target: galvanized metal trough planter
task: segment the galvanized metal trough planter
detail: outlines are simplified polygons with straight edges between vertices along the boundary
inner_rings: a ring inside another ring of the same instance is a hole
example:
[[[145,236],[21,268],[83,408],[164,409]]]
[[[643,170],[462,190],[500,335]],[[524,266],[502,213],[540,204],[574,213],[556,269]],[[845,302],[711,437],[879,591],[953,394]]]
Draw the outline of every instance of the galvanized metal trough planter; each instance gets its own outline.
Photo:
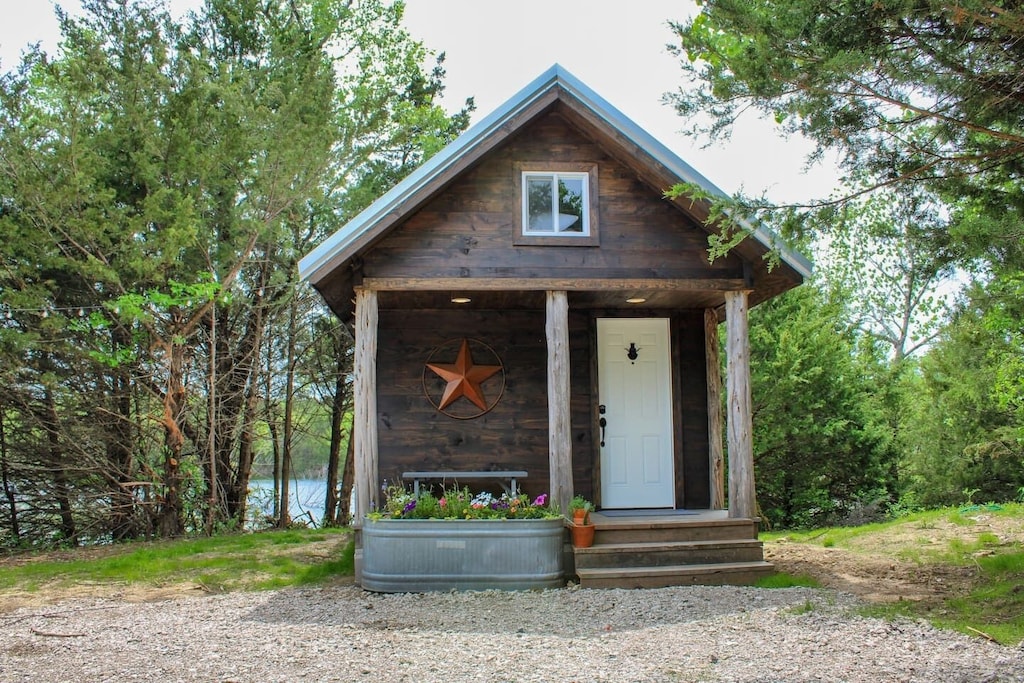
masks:
[[[472,520],[366,519],[362,528],[363,559],[360,584],[366,590],[377,592],[421,592],[445,590],[475,590],[494,589],[517,590],[556,588],[564,585],[563,557],[564,521],[560,518],[547,519],[476,519]]]

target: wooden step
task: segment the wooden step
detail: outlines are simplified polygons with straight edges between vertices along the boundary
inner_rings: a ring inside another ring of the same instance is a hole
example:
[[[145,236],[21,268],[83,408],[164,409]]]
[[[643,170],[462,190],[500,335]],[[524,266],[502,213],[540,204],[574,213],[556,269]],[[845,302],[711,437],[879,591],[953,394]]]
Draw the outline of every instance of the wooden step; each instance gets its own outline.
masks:
[[[744,562],[668,566],[658,567],[600,568],[581,569],[577,567],[577,574],[580,580],[580,586],[586,588],[657,588],[671,586],[698,585],[748,585],[774,572],[772,563],[762,561]]]
[[[763,560],[763,550],[761,541],[751,539],[726,539],[728,540],[696,541],[644,542],[595,545],[589,548],[575,549],[575,564],[577,568],[647,567],[746,562]]]
[[[618,520],[604,522],[595,519],[595,545],[640,542],[666,542],[736,540],[757,539],[757,521],[748,519],[697,520],[693,521],[667,520]]]

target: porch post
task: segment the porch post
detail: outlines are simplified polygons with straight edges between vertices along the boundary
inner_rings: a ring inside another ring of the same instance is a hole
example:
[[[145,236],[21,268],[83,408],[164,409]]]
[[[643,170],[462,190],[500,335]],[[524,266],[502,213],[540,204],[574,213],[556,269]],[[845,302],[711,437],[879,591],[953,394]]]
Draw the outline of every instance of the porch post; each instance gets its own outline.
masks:
[[[722,384],[719,350],[718,317],[714,309],[704,309],[707,391],[708,427],[710,471],[710,495],[709,508],[715,510],[725,509],[724,483],[725,479],[723,442],[722,437],[722,410],[721,406]]]
[[[732,291],[725,293],[727,339],[727,431],[729,462],[729,518],[756,518],[756,498],[753,467],[752,423],[752,403],[750,385],[750,358],[748,328],[748,291]]]
[[[354,422],[353,426],[354,452],[354,482],[356,489],[355,521],[360,526],[364,515],[379,506],[376,363],[378,328],[378,303],[376,291],[357,286],[355,290],[355,312],[356,318],[354,360]]]
[[[567,513],[569,503],[573,496],[572,459],[570,424],[570,376],[568,330],[568,306],[566,291],[548,291],[546,295],[546,332],[548,356],[547,367],[548,371],[547,386],[549,425],[549,450],[550,494],[552,503],[558,506],[563,513]]]

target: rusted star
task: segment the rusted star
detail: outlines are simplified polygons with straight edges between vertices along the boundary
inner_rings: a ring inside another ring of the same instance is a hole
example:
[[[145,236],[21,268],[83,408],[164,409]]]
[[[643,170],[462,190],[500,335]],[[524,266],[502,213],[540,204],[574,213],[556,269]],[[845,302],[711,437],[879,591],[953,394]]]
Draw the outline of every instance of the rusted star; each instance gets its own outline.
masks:
[[[459,398],[464,396],[482,410],[487,410],[488,408],[481,385],[486,380],[502,370],[501,365],[475,365],[472,358],[467,339],[463,339],[456,361],[452,364],[427,364],[428,368],[447,382],[440,404],[441,409],[446,408]]]

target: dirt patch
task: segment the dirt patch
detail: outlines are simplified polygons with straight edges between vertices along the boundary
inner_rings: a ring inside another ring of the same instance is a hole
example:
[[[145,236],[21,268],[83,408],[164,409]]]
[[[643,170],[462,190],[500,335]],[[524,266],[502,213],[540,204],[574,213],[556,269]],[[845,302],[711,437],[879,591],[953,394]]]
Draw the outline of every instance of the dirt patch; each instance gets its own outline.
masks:
[[[980,569],[975,563],[962,566],[925,561],[940,556],[953,546],[972,547],[987,533],[990,543],[972,554],[977,557],[994,553],[994,546],[1024,544],[1024,518],[981,512],[960,517],[955,521],[946,519],[927,524],[912,522],[887,529],[883,532],[862,535],[844,542],[845,548],[823,546],[821,537],[814,542],[794,542],[786,538],[765,543],[765,556],[782,573],[811,576],[824,586],[852,593],[870,602],[892,602],[900,600],[939,602],[950,596],[965,595],[979,578]]]

